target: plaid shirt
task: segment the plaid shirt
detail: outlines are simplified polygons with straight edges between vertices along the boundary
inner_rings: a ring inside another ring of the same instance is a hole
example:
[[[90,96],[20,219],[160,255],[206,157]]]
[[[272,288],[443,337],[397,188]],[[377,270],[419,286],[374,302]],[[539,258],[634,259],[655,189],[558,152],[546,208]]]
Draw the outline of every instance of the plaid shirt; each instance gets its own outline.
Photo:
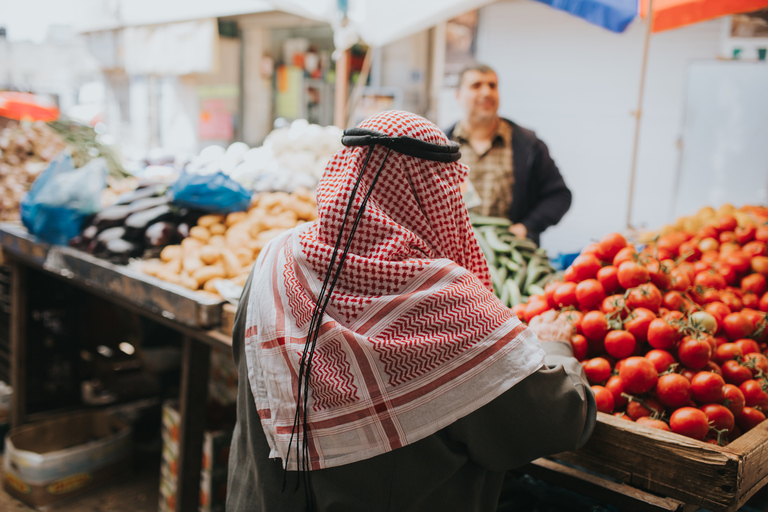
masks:
[[[461,162],[469,167],[469,179],[482,201],[481,205],[470,210],[479,214],[506,218],[509,214],[512,199],[512,187],[514,182],[512,156],[512,126],[501,119],[493,137],[491,146],[484,154],[478,154],[469,142],[469,136],[460,122],[454,128],[453,139],[460,144]]]

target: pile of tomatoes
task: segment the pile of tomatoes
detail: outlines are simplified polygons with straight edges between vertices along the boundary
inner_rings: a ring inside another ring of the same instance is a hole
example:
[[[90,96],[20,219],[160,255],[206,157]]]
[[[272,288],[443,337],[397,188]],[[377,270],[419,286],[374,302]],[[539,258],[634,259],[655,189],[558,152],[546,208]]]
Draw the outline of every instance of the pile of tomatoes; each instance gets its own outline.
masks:
[[[766,419],[768,402],[768,226],[739,226],[734,216],[725,216],[695,233],[678,232],[666,234],[639,251],[616,232],[585,248],[564,273],[562,281],[549,282],[543,295],[537,295],[512,309],[526,323],[549,309],[562,310],[577,329],[571,341],[575,357],[580,360],[594,392],[599,410],[632,421],[724,446]]]

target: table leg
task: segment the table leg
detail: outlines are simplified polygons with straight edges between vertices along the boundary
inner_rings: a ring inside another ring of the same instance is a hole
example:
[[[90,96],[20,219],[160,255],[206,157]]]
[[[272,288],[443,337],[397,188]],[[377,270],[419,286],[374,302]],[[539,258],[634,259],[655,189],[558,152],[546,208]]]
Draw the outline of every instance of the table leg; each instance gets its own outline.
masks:
[[[210,362],[210,347],[205,343],[184,335],[183,343],[182,378],[180,394],[180,406],[181,426],[179,436],[179,457],[176,511],[180,512],[197,510],[199,506],[200,478],[202,457],[205,410],[207,402],[209,368]]]
[[[26,343],[27,321],[27,268],[17,261],[10,261],[11,273],[11,302],[10,325],[10,383],[13,388],[11,400],[10,422],[13,429],[23,423],[26,413]]]

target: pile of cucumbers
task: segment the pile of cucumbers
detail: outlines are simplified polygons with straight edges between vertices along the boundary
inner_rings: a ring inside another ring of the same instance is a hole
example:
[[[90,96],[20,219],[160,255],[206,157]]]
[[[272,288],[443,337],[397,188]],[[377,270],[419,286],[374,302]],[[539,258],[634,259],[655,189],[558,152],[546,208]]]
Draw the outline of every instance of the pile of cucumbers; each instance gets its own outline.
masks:
[[[476,237],[488,263],[494,292],[506,306],[512,307],[520,303],[526,302],[531,295],[543,295],[545,286],[557,271],[550,264],[545,250],[538,247],[532,240],[519,238],[507,231],[511,223],[508,219],[471,214],[470,218]]]

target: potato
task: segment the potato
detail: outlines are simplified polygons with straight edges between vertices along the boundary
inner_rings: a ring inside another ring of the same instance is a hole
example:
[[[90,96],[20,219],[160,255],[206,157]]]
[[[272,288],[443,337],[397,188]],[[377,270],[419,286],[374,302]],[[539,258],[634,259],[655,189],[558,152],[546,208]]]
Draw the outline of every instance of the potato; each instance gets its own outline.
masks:
[[[222,235],[227,231],[227,227],[223,224],[219,223],[217,223],[208,227],[208,229],[211,235]]]
[[[209,215],[204,215],[198,219],[198,226],[207,228],[213,225],[213,224],[220,223],[224,222],[224,216],[215,214],[207,214]]]
[[[167,271],[176,274],[181,274],[183,262],[182,258],[177,258],[165,263],[163,266]]]
[[[199,249],[204,245],[203,242],[196,238],[191,237],[187,237],[181,241],[181,246],[183,250],[184,248],[185,254],[190,248],[195,248]]]
[[[170,260],[181,258],[182,254],[182,247],[178,245],[168,245],[162,249],[160,255],[160,259],[165,262],[172,261]]]
[[[221,252],[221,256],[224,269],[228,277],[234,277],[242,273],[242,268],[238,259],[234,252],[228,248],[223,248]]]
[[[248,212],[233,212],[228,214],[225,221],[225,226],[230,227],[244,220],[248,217]]]
[[[175,284],[179,284],[179,274],[175,273],[169,271],[165,268],[158,270],[157,277],[168,282],[171,282]]]
[[[246,266],[252,264],[254,260],[253,254],[252,250],[246,247],[237,247],[232,249],[239,262],[241,266]]]
[[[208,245],[219,247],[226,245],[226,239],[224,235],[212,235],[208,242]]]
[[[224,279],[218,278],[214,278],[207,281],[206,281],[203,287],[204,291],[211,293],[218,293],[218,291],[216,287],[217,283],[220,282],[224,281]]]
[[[188,275],[179,275],[178,278],[178,283],[182,286],[191,290],[198,290],[199,288],[198,283],[195,279]]]
[[[200,258],[204,264],[209,265],[216,263],[221,257],[221,248],[213,245],[206,245],[201,248],[200,253]]]
[[[234,284],[238,286],[244,286],[247,280],[250,273],[249,272],[245,272],[231,279],[230,281]]]
[[[154,259],[143,262],[141,269],[145,273],[152,276],[157,276],[157,272],[161,269],[164,268],[164,264],[158,260]]]
[[[211,279],[218,278],[225,278],[226,274],[223,267],[220,265],[210,265],[208,266],[204,266],[192,272],[192,277],[197,281],[200,286],[202,286]]]
[[[275,228],[260,232],[256,237],[256,240],[268,241],[278,236],[286,231],[284,228]]]
[[[211,234],[206,227],[199,226],[195,226],[190,229],[190,237],[195,238],[203,242],[208,242],[211,236]]]
[[[192,274],[199,269],[205,266],[199,255],[201,253],[197,252],[192,254],[185,256],[182,261],[182,269],[190,274]]]

